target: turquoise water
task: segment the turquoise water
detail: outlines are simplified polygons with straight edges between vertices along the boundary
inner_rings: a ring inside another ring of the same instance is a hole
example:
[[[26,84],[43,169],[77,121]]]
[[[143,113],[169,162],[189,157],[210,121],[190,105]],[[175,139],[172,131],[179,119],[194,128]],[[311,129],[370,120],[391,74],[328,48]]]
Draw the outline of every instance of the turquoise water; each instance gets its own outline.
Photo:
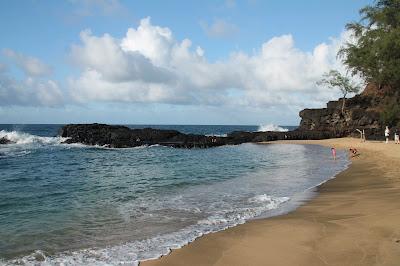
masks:
[[[0,264],[36,264],[51,265],[62,263],[76,265],[123,264],[134,265],[140,260],[152,258],[168,253],[170,248],[177,248],[206,233],[217,231],[242,223],[247,220],[289,210],[300,204],[299,200],[309,196],[313,188],[347,167],[348,161],[343,153],[339,152],[337,161],[332,161],[329,148],[307,145],[267,145],[247,144],[206,149],[178,149],[156,146],[125,149],[111,149],[61,144],[62,139],[54,136],[60,126],[52,125],[12,126],[3,124],[0,128],[0,136],[5,135],[15,140],[18,144],[0,145]],[[222,135],[234,130],[236,126],[186,126],[186,133],[218,134]]]

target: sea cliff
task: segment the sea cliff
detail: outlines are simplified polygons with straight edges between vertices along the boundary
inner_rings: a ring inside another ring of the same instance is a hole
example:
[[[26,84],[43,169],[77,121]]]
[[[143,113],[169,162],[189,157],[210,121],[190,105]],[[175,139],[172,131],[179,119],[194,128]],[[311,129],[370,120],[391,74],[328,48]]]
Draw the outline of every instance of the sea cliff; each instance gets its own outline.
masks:
[[[343,113],[342,108],[343,99],[328,102],[326,108],[316,109],[305,109],[299,112],[301,119],[299,130],[321,131],[328,132],[333,137],[360,136],[359,130],[364,130],[367,139],[383,139],[383,130],[386,125],[382,118],[382,114],[390,104],[398,104],[399,100],[399,96],[396,91],[387,87],[383,88],[379,88],[373,84],[369,84],[361,94],[356,95],[352,98],[346,99]]]

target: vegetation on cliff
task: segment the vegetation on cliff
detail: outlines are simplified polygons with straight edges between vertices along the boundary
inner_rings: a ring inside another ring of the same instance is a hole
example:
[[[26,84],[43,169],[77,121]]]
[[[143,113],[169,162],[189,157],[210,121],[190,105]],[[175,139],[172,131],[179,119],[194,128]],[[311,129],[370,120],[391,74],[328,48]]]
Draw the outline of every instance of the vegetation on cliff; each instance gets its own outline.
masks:
[[[381,121],[386,125],[390,127],[400,127],[400,105],[396,98],[391,103],[387,104],[381,114]]]
[[[354,42],[349,42],[340,50],[339,54],[342,58],[344,63],[353,75],[359,75],[369,83],[376,83],[378,87],[389,86],[395,88],[400,88],[400,0],[377,0],[374,5],[365,7],[360,10],[361,18],[360,22],[355,22],[347,24],[347,29],[352,31],[354,36]]]
[[[350,93],[358,93],[360,90],[360,86],[351,81],[349,77],[342,75],[339,71],[335,70],[332,70],[325,74],[324,74],[323,78],[319,81],[316,83],[319,85],[326,85],[331,88],[339,88],[341,91],[343,96],[342,101],[341,113],[343,114],[344,112],[346,96]]]
[[[346,101],[346,95],[351,92],[357,92],[357,86],[352,84],[349,78],[335,70],[326,73],[318,84],[341,89],[343,96],[342,101],[331,101],[325,109],[307,109],[300,112],[302,120],[299,128],[309,130],[327,130],[339,135],[350,135],[360,129],[366,130],[367,135],[380,139],[384,126],[400,128],[400,0],[376,0],[373,5],[367,6],[360,10],[361,20],[347,24],[347,29],[352,32],[353,38],[342,47],[338,54],[348,71],[348,74],[360,77],[368,84],[362,93]],[[345,101],[347,102],[345,111]]]

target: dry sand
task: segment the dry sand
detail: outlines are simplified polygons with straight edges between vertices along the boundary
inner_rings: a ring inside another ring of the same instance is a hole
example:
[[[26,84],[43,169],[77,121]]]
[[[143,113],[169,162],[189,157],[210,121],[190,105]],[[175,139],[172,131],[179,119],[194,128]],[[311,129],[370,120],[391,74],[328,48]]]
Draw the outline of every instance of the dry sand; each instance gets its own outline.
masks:
[[[183,265],[187,266],[206,265],[341,265],[400,265],[400,146],[393,143],[371,142],[362,143],[357,139],[345,138],[314,141],[288,141],[282,143],[318,144],[331,147],[342,148],[356,147],[361,155],[352,159],[353,163],[350,167],[335,178],[320,186],[318,196],[296,210],[288,214],[266,219],[254,220],[242,225],[202,237],[190,244],[159,259],[141,263],[141,266],[164,265]]]

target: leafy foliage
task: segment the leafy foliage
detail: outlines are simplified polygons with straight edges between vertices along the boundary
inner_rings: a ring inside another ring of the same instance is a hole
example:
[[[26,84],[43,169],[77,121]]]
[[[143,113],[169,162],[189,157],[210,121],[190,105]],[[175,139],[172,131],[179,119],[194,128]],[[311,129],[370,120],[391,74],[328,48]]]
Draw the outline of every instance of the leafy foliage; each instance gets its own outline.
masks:
[[[343,95],[342,106],[341,112],[343,113],[344,112],[345,104],[345,100],[348,93],[358,93],[361,88],[359,85],[355,84],[351,81],[349,77],[343,75],[339,72],[336,70],[330,70],[330,71],[324,74],[322,79],[316,83],[318,84],[316,85],[325,85],[331,88],[339,88],[341,91]]]
[[[384,110],[381,114],[381,121],[382,121],[384,125],[389,125],[387,126],[392,127],[400,124],[400,105],[396,102],[392,102],[392,103],[386,106]]]
[[[367,6],[359,10],[362,18],[359,22],[354,22],[347,25],[347,29],[352,31],[355,38],[355,43],[348,42],[339,52],[339,56],[341,56],[344,62],[348,67],[352,75],[359,75],[364,78],[367,82],[373,82],[380,86],[387,85],[394,87],[400,86],[400,0],[377,0],[373,6]]]
[[[338,88],[342,91],[343,97],[346,97],[348,93],[355,93],[359,92],[360,88],[360,86],[352,82],[349,77],[343,75],[339,72],[336,70],[330,70],[330,71],[324,74],[322,79],[316,83],[319,85],[326,85],[331,88]]]

